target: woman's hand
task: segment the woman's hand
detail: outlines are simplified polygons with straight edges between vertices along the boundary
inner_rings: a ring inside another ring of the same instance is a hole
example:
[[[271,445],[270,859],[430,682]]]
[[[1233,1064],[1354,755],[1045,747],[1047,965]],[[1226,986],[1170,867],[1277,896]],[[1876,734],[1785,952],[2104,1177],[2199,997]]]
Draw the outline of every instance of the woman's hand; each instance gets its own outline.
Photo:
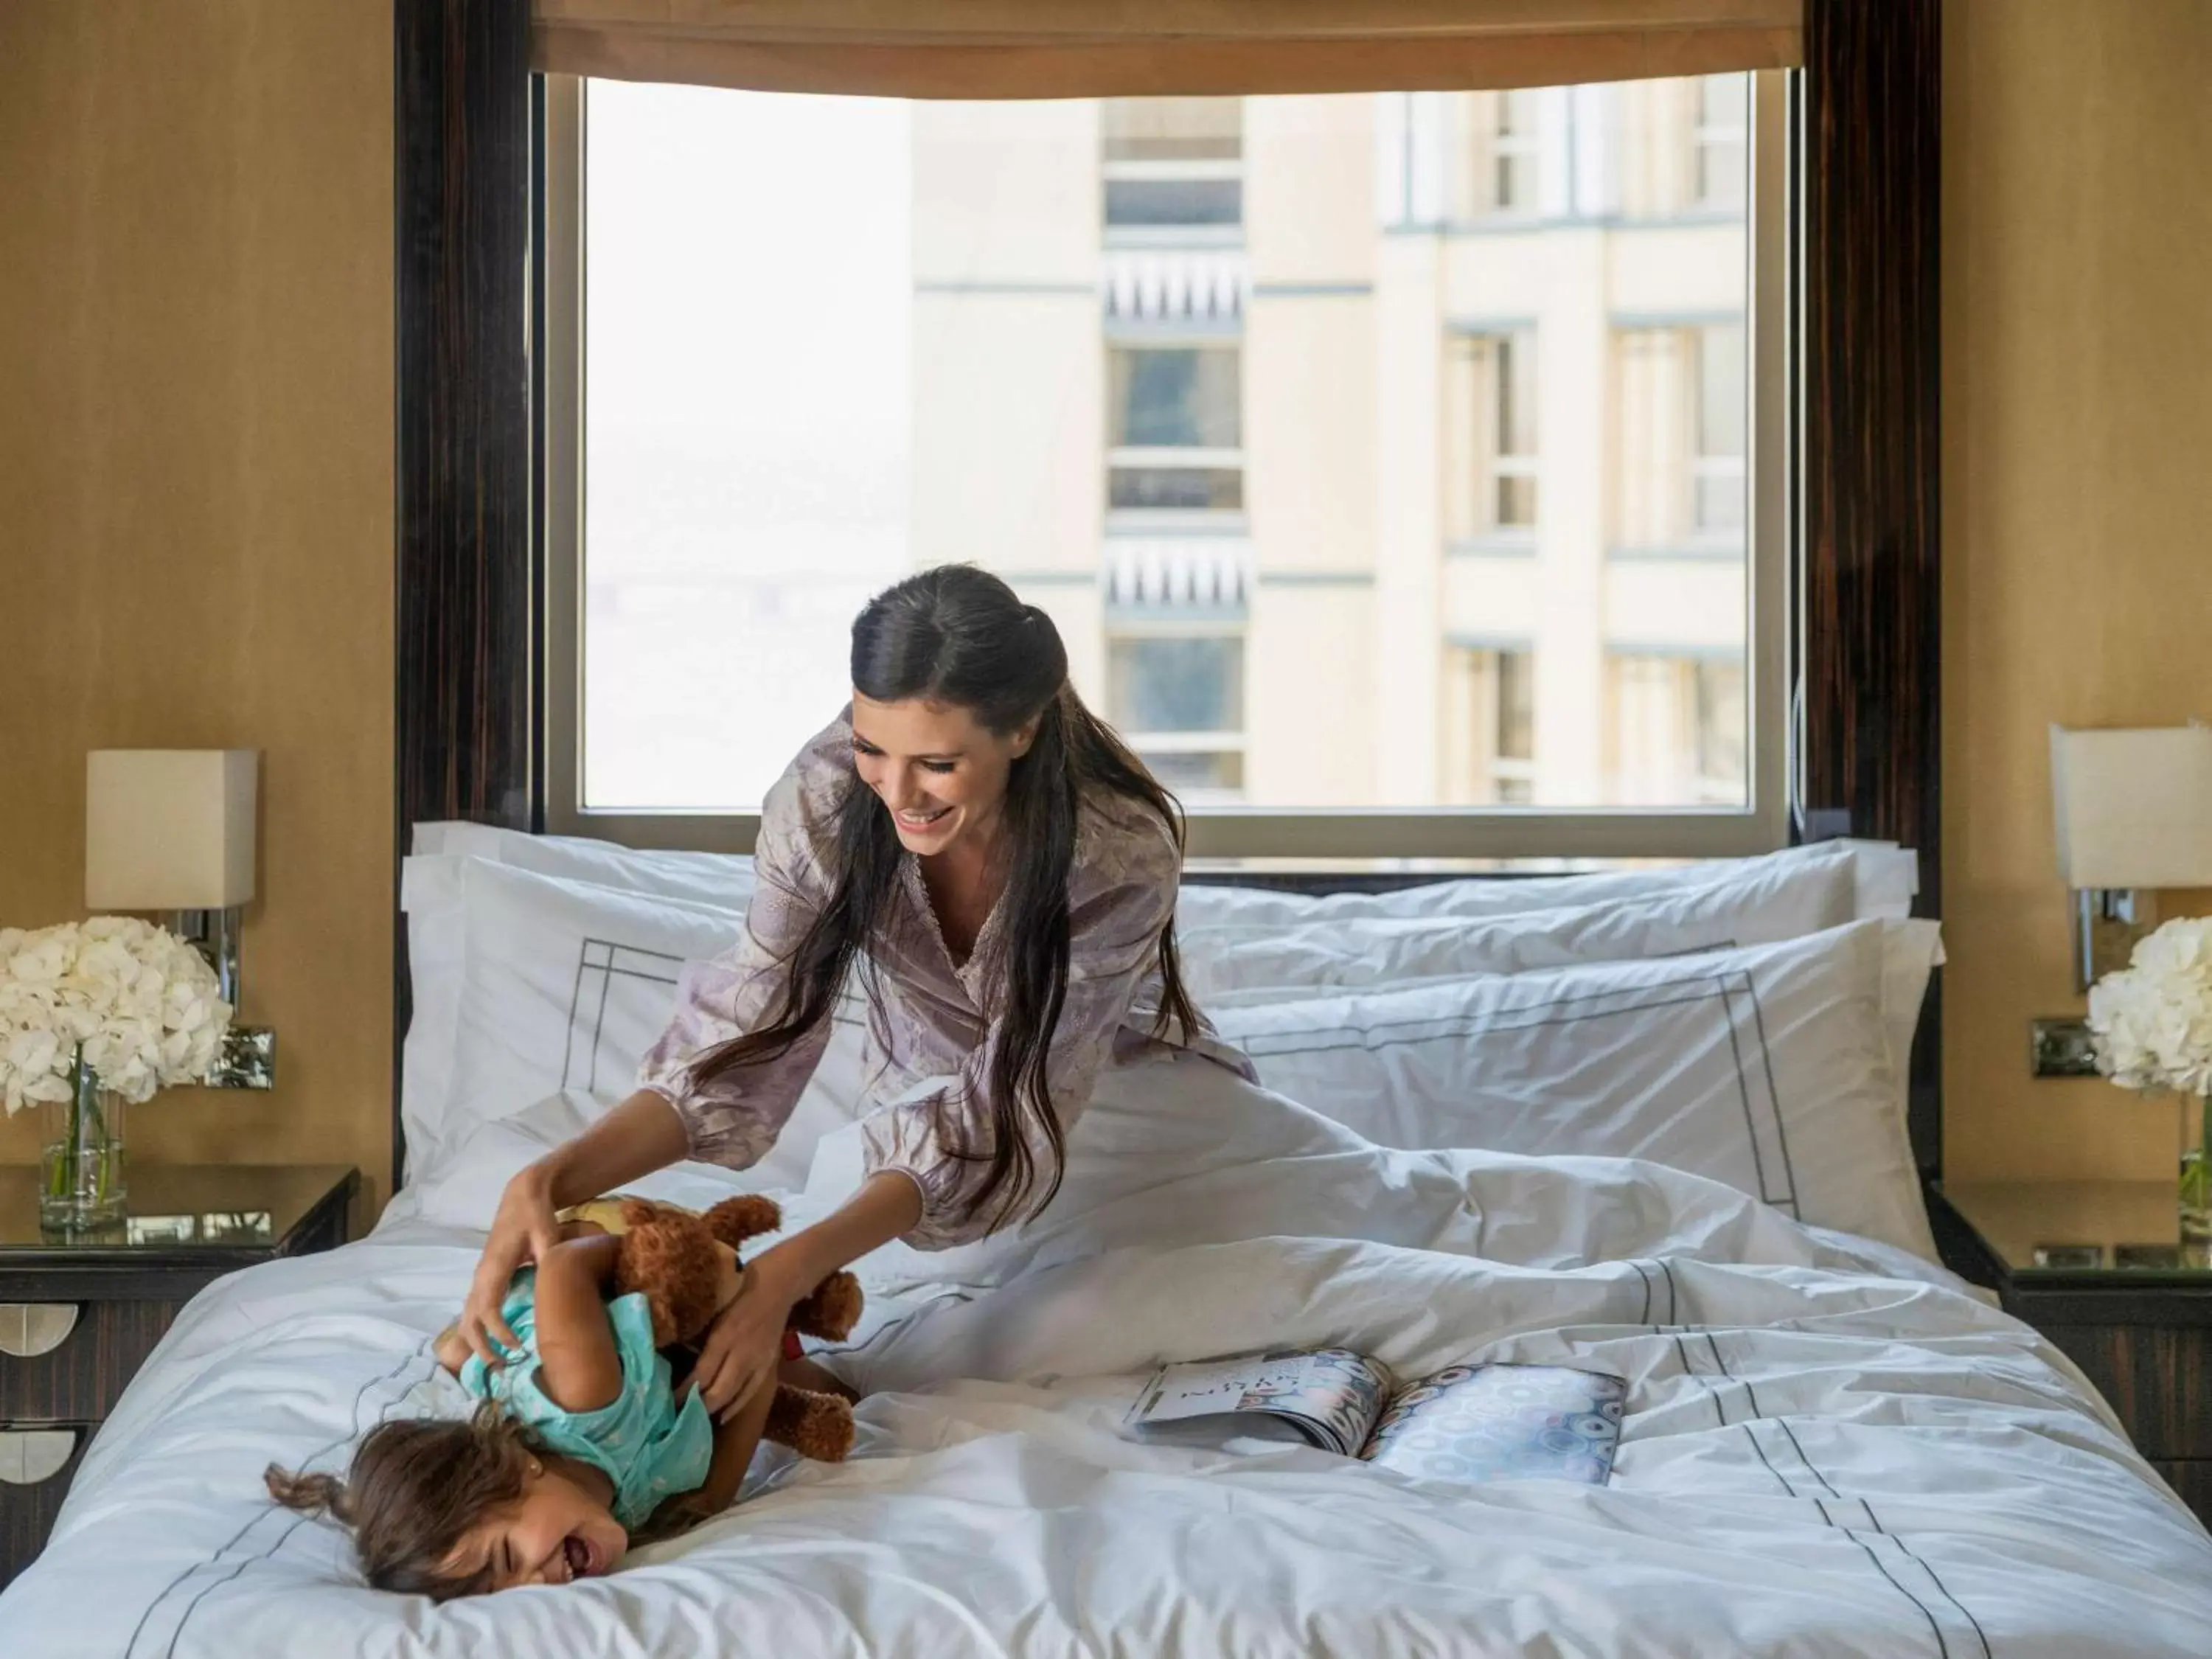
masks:
[[[774,1376],[781,1361],[784,1335],[793,1307],[806,1293],[804,1286],[795,1285],[766,1253],[740,1273],[738,1292],[718,1314],[702,1340],[690,1380],[711,1416],[724,1419],[756,1395]]]
[[[459,1334],[472,1352],[495,1367],[504,1363],[494,1342],[519,1349],[520,1342],[501,1313],[513,1273],[525,1262],[544,1260],[559,1241],[550,1174],[541,1165],[532,1165],[517,1173],[506,1186],[459,1322]]]

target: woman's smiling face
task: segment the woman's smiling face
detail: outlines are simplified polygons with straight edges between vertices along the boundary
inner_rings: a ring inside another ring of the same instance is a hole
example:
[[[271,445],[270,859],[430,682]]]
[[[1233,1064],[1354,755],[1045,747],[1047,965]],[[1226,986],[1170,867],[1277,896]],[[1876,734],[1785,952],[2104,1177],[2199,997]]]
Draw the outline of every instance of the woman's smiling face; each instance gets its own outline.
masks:
[[[921,856],[933,855],[994,832],[1012,760],[1026,752],[1036,735],[1036,720],[1003,738],[988,732],[963,708],[914,700],[878,703],[855,691],[852,702],[854,770],[890,810],[902,846]]]

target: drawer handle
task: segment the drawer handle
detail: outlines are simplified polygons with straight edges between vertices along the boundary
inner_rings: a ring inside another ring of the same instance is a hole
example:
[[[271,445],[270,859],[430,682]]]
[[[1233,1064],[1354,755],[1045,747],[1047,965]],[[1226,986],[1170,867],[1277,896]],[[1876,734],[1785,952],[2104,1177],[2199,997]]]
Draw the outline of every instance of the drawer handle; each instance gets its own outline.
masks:
[[[43,1356],[58,1348],[73,1331],[80,1315],[78,1305],[70,1304],[0,1304],[0,1352],[22,1359]]]
[[[66,1465],[76,1447],[76,1432],[70,1430],[50,1430],[0,1431],[0,1483],[21,1486],[35,1486],[51,1479]]]

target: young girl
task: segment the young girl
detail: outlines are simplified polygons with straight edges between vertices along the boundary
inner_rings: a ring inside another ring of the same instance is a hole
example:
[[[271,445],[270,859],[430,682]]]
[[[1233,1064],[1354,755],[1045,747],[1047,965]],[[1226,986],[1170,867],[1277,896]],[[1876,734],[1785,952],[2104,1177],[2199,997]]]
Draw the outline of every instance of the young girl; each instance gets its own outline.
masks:
[[[278,1503],[311,1513],[330,1512],[351,1528],[367,1581],[376,1588],[444,1599],[532,1583],[562,1583],[611,1571],[636,1534],[667,1537],[718,1513],[732,1502],[761,1434],[779,1379],[814,1389],[842,1386],[805,1360],[787,1360],[718,1426],[695,1389],[677,1390],[671,1363],[653,1348],[650,1316],[641,1294],[605,1299],[620,1241],[586,1224],[569,1223],[538,1265],[515,1274],[501,1313],[518,1340],[504,1364],[487,1365],[452,1327],[437,1340],[436,1358],[483,1402],[471,1419],[386,1422],[370,1432],[356,1449],[347,1480],[268,1469],[267,1487]]]

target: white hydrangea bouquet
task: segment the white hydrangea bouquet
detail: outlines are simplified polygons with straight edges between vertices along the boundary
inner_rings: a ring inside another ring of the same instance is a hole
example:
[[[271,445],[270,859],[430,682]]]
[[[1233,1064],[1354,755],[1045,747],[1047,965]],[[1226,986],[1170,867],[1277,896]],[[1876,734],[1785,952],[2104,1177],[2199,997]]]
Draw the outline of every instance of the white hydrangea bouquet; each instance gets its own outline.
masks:
[[[2212,918],[2180,918],[2167,921],[2136,945],[2130,968],[2104,975],[2090,990],[2088,1018],[2100,1071],[2118,1085],[2133,1090],[2170,1090],[2185,1097],[2179,1194],[2183,1247],[2201,1251],[2212,1243]]]
[[[191,945],[141,919],[108,916],[33,930],[0,928],[0,1097],[9,1117],[36,1102],[50,1107],[42,1192],[50,1210],[91,1217],[119,1211],[122,1198],[119,1103],[143,1103],[162,1087],[204,1080],[216,1066],[234,1011],[221,997],[214,969]]]

